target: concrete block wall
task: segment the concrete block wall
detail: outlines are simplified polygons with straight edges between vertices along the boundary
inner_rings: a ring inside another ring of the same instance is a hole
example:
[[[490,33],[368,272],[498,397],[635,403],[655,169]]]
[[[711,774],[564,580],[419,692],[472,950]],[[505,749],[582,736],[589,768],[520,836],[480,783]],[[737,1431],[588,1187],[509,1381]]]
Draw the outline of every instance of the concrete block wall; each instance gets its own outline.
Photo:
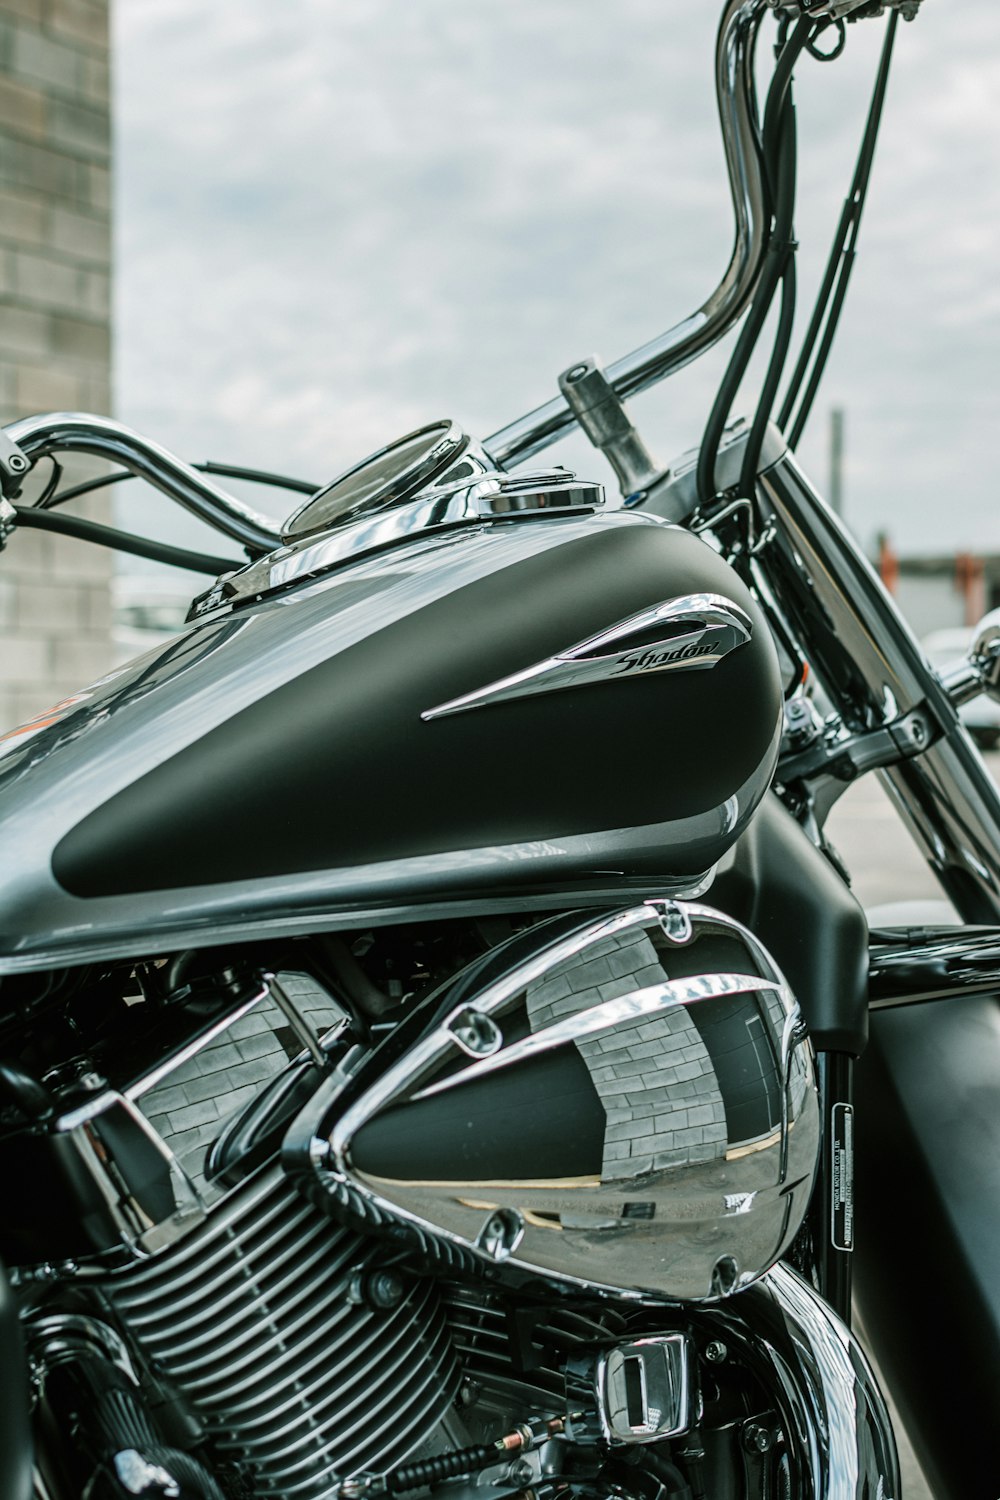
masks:
[[[0,423],[49,410],[111,411],[111,155],[108,0],[0,0]],[[110,551],[47,534],[24,531],[14,534],[0,558],[0,730],[19,723],[103,674],[111,665]],[[73,513],[108,520],[107,499],[73,503]],[[47,479],[48,461],[41,461],[35,483]]]

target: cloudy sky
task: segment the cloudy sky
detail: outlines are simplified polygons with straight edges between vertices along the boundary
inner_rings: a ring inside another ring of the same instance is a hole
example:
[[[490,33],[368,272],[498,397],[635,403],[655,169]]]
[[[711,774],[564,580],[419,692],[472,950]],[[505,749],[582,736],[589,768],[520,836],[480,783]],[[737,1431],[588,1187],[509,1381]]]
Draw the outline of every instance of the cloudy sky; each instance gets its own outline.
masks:
[[[118,0],[116,6],[117,414],[187,456],[264,465],[321,481],[407,429],[449,415],[483,436],[554,393],[557,372],[589,351],[611,360],[692,312],[716,285],[730,253],[731,224],[710,80],[719,2],[688,0],[282,0]],[[837,403],[847,410],[846,516],[866,545],[885,527],[905,551],[970,546],[1000,550],[1000,493],[993,440],[1000,412],[1000,9],[995,0],[926,0],[918,22],[901,27],[883,132],[848,310],[801,456],[825,486],[827,409]],[[800,283],[807,308],[850,177],[884,23],[851,26],[846,55],[834,66],[804,60],[796,74],[801,143]],[[633,417],[662,462],[698,442],[729,345],[633,403]],[[601,478],[604,464],[578,438],[550,455]]]

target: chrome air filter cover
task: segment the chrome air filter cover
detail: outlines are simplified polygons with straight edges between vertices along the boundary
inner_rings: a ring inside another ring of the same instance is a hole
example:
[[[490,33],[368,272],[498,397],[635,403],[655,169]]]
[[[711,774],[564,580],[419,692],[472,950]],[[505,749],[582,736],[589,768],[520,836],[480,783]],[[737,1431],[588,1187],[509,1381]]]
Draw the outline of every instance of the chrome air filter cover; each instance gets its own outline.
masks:
[[[309,1106],[286,1141],[285,1161],[310,1196],[330,1213],[456,1271],[520,1283],[539,1279],[561,1291],[584,1289],[657,1304],[713,1300],[745,1286],[772,1266],[788,1246],[804,1216],[818,1166],[819,1120],[811,1052],[796,1003],[774,961],[752,934],[726,916],[697,904],[652,900],[601,914],[565,914],[520,933],[452,980],[346,1083],[333,1084]]]

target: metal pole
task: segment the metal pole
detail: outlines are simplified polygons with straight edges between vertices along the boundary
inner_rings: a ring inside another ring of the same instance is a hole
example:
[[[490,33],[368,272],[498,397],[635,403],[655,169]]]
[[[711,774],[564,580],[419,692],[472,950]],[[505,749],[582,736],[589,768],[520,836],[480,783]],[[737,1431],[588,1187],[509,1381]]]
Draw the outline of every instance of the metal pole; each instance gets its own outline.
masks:
[[[843,516],[843,471],[845,436],[845,414],[843,408],[835,407],[830,410],[830,455],[829,502],[832,509],[838,516]]]

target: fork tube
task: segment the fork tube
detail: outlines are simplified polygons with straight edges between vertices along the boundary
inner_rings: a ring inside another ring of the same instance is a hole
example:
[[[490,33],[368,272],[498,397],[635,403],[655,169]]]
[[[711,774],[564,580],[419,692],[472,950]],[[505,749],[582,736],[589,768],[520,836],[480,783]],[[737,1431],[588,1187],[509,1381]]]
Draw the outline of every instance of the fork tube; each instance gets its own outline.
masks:
[[[937,737],[921,755],[878,772],[924,857],[966,923],[1000,923],[1000,794],[906,622],[849,532],[810,485],[788,452],[760,476],[758,493],[763,512],[774,526],[753,562],[794,639],[798,641],[846,726],[855,733],[880,728],[921,706],[937,726]]]

